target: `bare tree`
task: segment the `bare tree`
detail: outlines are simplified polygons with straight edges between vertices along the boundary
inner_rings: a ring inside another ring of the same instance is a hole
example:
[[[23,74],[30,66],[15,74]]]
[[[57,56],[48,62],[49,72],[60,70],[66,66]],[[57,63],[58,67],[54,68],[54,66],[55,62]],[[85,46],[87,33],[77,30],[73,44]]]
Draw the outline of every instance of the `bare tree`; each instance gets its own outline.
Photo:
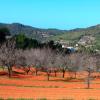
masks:
[[[69,72],[73,72],[74,74],[74,78],[78,77],[77,76],[77,72],[80,71],[81,59],[81,54],[79,53],[72,53],[74,54],[70,54],[70,58],[71,64],[70,62]]]
[[[96,53],[98,54],[95,54],[96,62],[96,67],[98,72],[100,72],[100,54]]]
[[[23,69],[28,75],[28,70],[26,66],[27,66],[27,59],[25,55],[26,52],[25,51],[27,50],[17,49],[15,54],[16,56],[16,60],[15,64],[17,68],[23,68]]]
[[[40,71],[43,64],[43,62],[45,55],[45,50],[43,49],[34,49],[33,52],[33,58],[34,56],[33,60],[36,73],[36,75],[38,75],[38,71]]]
[[[33,66],[35,69],[35,74],[38,75],[38,71],[40,71],[43,66],[45,61],[44,61],[46,57],[46,49],[31,49],[29,50],[28,48],[26,51],[25,49],[24,55],[25,53],[25,57],[27,60],[26,59],[27,67],[24,69],[28,68],[26,69],[30,69],[30,66]]]
[[[53,69],[54,59],[54,52],[50,49],[49,48],[44,50],[45,51],[43,55],[44,59],[42,61],[44,68],[44,70],[47,74],[47,78],[49,82],[50,75]]]
[[[83,69],[84,70],[87,72],[87,79],[86,77],[87,83],[87,88],[89,89],[90,88],[91,80],[92,79],[91,75],[95,70],[96,72],[96,60],[92,55],[88,54],[85,53],[83,56],[82,60],[83,66],[81,66]]]
[[[2,65],[6,66],[8,69],[8,74],[10,78],[12,74],[12,68],[15,63],[16,59],[15,52],[16,52],[15,45],[15,41],[12,39],[9,40],[1,46],[0,51],[0,59],[2,63]]]
[[[65,75],[65,72],[68,70],[70,63],[71,62],[69,58],[70,58],[70,55],[65,55],[59,54],[57,59],[59,68],[63,74],[62,76],[64,79]]]
[[[33,59],[31,49],[27,49],[23,51],[25,60],[25,66],[23,66],[23,69],[28,75],[30,71],[31,73],[31,67],[33,64]]]

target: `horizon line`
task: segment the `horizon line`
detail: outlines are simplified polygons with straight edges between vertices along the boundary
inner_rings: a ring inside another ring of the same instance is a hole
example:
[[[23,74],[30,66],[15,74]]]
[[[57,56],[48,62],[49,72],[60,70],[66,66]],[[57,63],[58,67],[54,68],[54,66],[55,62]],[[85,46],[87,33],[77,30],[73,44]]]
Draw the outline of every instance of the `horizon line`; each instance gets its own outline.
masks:
[[[100,25],[100,24],[89,25],[84,27],[79,27],[66,29],[60,28],[58,28],[54,27],[56,28],[52,27],[44,28],[46,27],[40,27],[34,26],[30,24],[26,24],[21,22],[6,22],[8,23],[4,22],[0,22],[0,24],[21,24],[22,25],[31,27],[39,29],[52,29],[63,30],[68,31],[78,29],[83,29],[91,27]]]

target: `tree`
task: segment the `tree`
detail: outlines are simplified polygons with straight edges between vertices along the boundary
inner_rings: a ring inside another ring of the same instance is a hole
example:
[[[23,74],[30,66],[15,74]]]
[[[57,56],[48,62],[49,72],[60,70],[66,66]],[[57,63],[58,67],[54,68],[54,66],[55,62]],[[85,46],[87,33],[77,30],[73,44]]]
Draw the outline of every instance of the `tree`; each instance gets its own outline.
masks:
[[[100,54],[96,53],[98,54],[95,54],[96,62],[96,67],[98,72],[100,72]]]
[[[70,53],[70,58],[71,64],[70,62],[69,72],[73,72],[74,74],[74,78],[78,77],[77,76],[77,71],[81,70],[80,69],[81,61],[80,62],[81,56],[81,54],[79,53],[72,53],[71,55]]]
[[[43,55],[42,52],[42,50],[40,49],[32,49],[28,52],[30,53],[28,57],[29,58],[28,61],[31,65],[31,66],[35,67],[35,71],[36,75],[38,75],[38,71],[41,69],[42,59],[41,59]]]
[[[10,30],[9,32],[8,28],[2,27],[4,28],[0,28],[0,41],[1,45],[6,39],[6,36],[9,35],[10,35]]]
[[[12,71],[13,73],[12,68],[13,66],[17,65],[18,67],[23,66],[25,67],[26,63],[26,58],[25,58],[23,50],[19,49],[16,49],[16,43],[14,39],[12,38],[10,39],[9,39],[1,46],[0,51],[0,60],[2,63],[2,65],[7,67],[8,71],[9,79],[12,75]]]
[[[27,66],[27,60],[28,58],[24,55],[26,54],[25,50],[19,49],[17,49],[15,54],[16,56],[16,60],[15,64],[18,68],[22,67],[24,71],[28,74],[29,70],[26,66]]]
[[[87,73],[87,87],[89,90],[91,82],[91,77],[92,79],[91,75],[95,70],[96,72],[96,60],[92,55],[88,54],[84,54],[82,58],[82,62],[83,66],[82,65],[84,71],[85,70]]]
[[[16,42],[17,48],[25,49],[28,48],[28,49],[35,48],[40,48],[41,46],[41,44],[39,43],[40,42],[34,39],[29,38],[26,36],[24,35],[26,34],[21,33],[15,36],[16,38]]]
[[[33,49],[26,49],[24,50],[23,51],[23,57],[22,55],[23,59],[23,63],[24,61],[23,65],[23,69],[28,75],[31,70],[32,73],[31,68],[32,67],[34,62],[34,59],[33,52],[34,54]]]
[[[70,59],[70,55],[65,55],[59,54],[57,59],[59,68],[63,74],[62,77],[64,78],[65,77],[65,73],[69,68],[71,62]]]
[[[0,59],[2,63],[2,65],[6,66],[8,69],[8,74],[10,78],[12,74],[12,68],[14,64],[15,66],[16,57],[15,53],[16,53],[15,45],[15,41],[13,39],[9,39],[11,40],[5,41],[7,42],[3,44],[0,49]]]
[[[53,52],[49,47],[48,49],[44,48],[42,53],[42,57],[41,62],[42,60],[43,71],[47,73],[47,78],[49,82],[50,74],[52,69],[53,63],[53,55],[54,57]]]
[[[49,48],[54,49],[55,49],[55,45],[53,40],[52,40],[50,41],[49,41],[47,45],[48,45]]]
[[[86,83],[87,81],[87,88],[89,89],[90,88],[91,80],[92,79],[91,75],[95,70],[96,72],[97,67],[96,66],[96,57],[93,55],[95,55],[95,51],[94,53],[92,49],[91,51],[91,48],[88,48],[84,46],[83,49],[81,48],[82,49],[81,52],[81,58],[80,56],[81,60],[80,58],[81,62],[82,62],[80,68],[81,66],[81,69],[87,72],[87,76],[86,81],[87,79]]]
[[[19,48],[24,49],[25,47],[25,42],[26,38],[25,34],[21,33],[17,35],[16,38],[16,42],[17,48]]]
[[[26,59],[27,67],[27,71],[30,71],[32,65],[35,69],[36,76],[37,74],[38,76],[38,71],[42,69],[41,68],[43,64],[44,57],[45,53],[44,49],[38,49],[40,48],[36,49],[28,49],[24,50],[25,57],[27,60]]]

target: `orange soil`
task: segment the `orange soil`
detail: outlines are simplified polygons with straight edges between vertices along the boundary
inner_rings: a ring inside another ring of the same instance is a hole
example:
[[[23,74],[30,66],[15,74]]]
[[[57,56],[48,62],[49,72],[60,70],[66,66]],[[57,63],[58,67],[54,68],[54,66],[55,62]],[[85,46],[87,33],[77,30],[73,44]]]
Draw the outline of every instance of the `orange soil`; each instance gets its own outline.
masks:
[[[85,83],[83,79],[82,81],[75,79],[77,80],[73,79],[71,82],[67,81],[66,80],[69,74],[67,72],[65,76],[66,76],[65,79],[61,78],[61,75],[63,74],[59,73],[58,72],[57,77],[50,77],[50,81],[47,81],[47,77],[45,73],[41,73],[40,71],[38,76],[32,75],[15,75],[19,77],[15,78],[11,78],[11,79],[7,78],[7,76],[0,76],[0,97],[7,98],[46,98],[52,100],[67,98],[71,98],[75,100],[86,100],[90,98],[94,98],[95,99],[100,100],[100,79],[96,79],[92,81],[91,88],[93,89],[85,89],[86,87],[86,81]],[[83,75],[83,72],[82,74],[77,73],[79,74],[77,76],[78,78]],[[84,73],[84,75],[86,75],[86,73]]]

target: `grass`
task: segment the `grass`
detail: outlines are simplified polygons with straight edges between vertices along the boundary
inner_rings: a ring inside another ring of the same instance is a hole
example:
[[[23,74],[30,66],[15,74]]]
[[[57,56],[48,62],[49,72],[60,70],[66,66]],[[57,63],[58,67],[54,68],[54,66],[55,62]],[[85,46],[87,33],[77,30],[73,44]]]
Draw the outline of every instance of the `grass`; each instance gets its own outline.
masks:
[[[63,88],[65,87],[53,86],[26,86],[13,84],[0,84],[0,86],[14,86],[19,87],[23,87],[30,88],[28,87],[33,88]]]
[[[0,84],[0,86],[13,86],[18,87],[31,88],[64,88],[66,87],[58,86],[26,86],[13,84]],[[71,90],[80,89],[85,89],[83,90],[89,89],[87,88],[83,87],[85,88],[74,88]],[[88,90],[96,89],[97,90],[98,89],[99,91],[100,88],[89,88],[90,89]],[[76,82],[71,82],[74,84]],[[70,82],[69,81],[69,83],[70,83]],[[1,99],[0,98],[0,100],[1,100]]]
[[[8,100],[15,100],[12,98],[7,98],[9,99],[5,99]]]
[[[15,100],[35,100],[33,99],[28,98],[30,99],[20,98]]]
[[[16,99],[12,98],[3,99],[5,98],[0,98],[0,100],[34,100],[36,99],[29,98],[25,99],[27,98],[20,98]]]
[[[64,98],[62,99],[57,99],[60,100],[75,100],[71,98]]]
[[[5,98],[0,98],[0,100],[48,100],[45,98],[39,98],[35,99],[29,98],[16,98],[18,99],[11,98],[3,99]]]
[[[48,100],[45,98],[38,98],[40,99],[35,99],[38,100]]]
[[[0,97],[0,100],[4,100],[4,99]]]
[[[99,100],[97,99],[89,98],[91,99],[87,99],[90,100]]]
[[[46,98],[36,98],[38,99],[30,98],[16,98],[18,99],[11,98],[3,99],[5,98],[0,98],[0,100],[50,100]],[[58,100],[75,100],[77,99],[67,98],[64,98],[60,99],[55,99]],[[86,100],[98,100],[100,99],[90,98],[88,99]],[[83,98],[82,100],[84,100]]]

